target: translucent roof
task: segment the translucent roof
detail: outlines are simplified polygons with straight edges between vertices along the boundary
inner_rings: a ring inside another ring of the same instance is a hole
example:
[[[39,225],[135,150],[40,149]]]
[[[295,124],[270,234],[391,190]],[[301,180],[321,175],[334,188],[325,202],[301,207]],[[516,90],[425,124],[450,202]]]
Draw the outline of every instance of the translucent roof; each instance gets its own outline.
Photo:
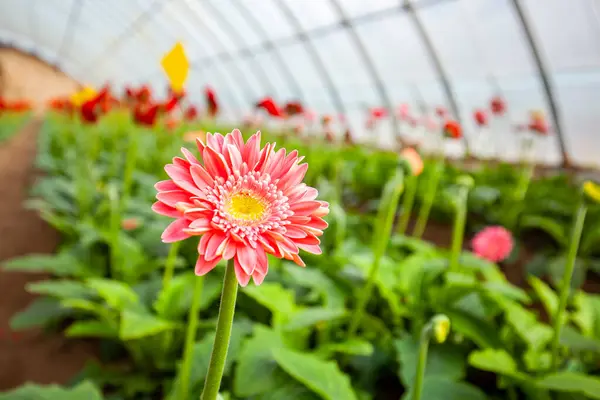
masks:
[[[547,163],[560,164],[566,156],[575,164],[598,164],[600,111],[600,0],[176,0],[1,0],[0,5],[0,40],[39,55],[79,81],[100,85],[109,80],[115,86],[148,82],[163,91],[167,84],[158,60],[180,39],[193,63],[187,90],[199,102],[205,85],[214,87],[231,118],[247,113],[258,99],[267,95],[283,101],[298,99],[320,113],[344,114],[353,131],[364,131],[365,110],[369,107],[395,107],[403,103],[427,107],[446,106],[465,126],[466,140],[447,149],[451,153],[463,153],[465,145],[472,144],[477,131],[472,116],[474,108],[486,106],[493,95],[502,95],[508,102],[511,122],[525,122],[530,109],[544,110],[552,126],[552,137],[538,156]],[[389,119],[377,134],[391,138],[399,122]],[[517,154],[517,141],[499,138]]]

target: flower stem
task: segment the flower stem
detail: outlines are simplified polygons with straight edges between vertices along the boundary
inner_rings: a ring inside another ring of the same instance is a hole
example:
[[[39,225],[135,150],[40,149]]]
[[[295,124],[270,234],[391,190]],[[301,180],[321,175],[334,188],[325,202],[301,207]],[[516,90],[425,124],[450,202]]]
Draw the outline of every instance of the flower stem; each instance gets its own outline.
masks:
[[[177,257],[178,252],[181,242],[174,242],[170,247],[166,262],[165,267],[163,274],[163,280],[162,282],[164,291],[167,288],[173,276]]]
[[[179,395],[178,399],[183,400],[187,399],[189,392],[189,385],[194,346],[198,328],[200,306],[201,294],[202,296],[204,277],[196,277],[195,282],[191,306],[189,312],[188,323],[185,340],[184,349],[183,362],[181,368],[179,384]]]
[[[348,337],[352,338],[356,333],[361,320],[371,296],[379,269],[380,261],[384,254],[388,244],[400,196],[404,188],[404,171],[399,167],[396,174],[386,185],[382,198],[376,225],[374,230],[373,253],[373,262],[370,268],[364,289],[360,292],[355,311],[349,324]]]
[[[449,268],[450,271],[455,271],[458,267],[458,262],[462,249],[467,212],[467,202],[469,187],[463,186],[459,188],[459,193],[457,197],[456,212],[454,220]]]
[[[567,256],[567,260],[563,274],[559,295],[559,304],[553,319],[553,336],[551,349],[552,359],[552,369],[555,370],[559,367],[559,352],[560,336],[563,324],[562,320],[566,309],[568,297],[570,290],[572,277],[575,265],[578,250],[587,211],[587,207],[583,201],[577,212],[572,230],[570,243]]]
[[[414,390],[412,400],[420,400],[422,395],[423,388],[423,384],[425,373],[427,361],[428,349],[430,340],[431,332],[431,328],[429,324],[428,324],[421,330],[419,349],[417,366],[417,370],[413,386]]]
[[[426,192],[421,207],[420,207],[415,227],[413,231],[413,236],[417,238],[421,238],[425,230],[436,193],[438,185],[444,169],[444,161],[443,158],[434,163],[432,174],[429,177]]]
[[[238,288],[238,282],[236,277],[233,263],[233,259],[228,261],[226,269],[216,330],[215,340],[212,351],[204,388],[201,398],[201,400],[216,400],[218,395],[223,374],[229,345],[232,328],[234,314]]]
[[[402,201],[402,213],[398,222],[396,232],[400,234],[405,234],[409,222],[417,191],[418,181],[416,177],[412,176],[406,180],[406,189]]]

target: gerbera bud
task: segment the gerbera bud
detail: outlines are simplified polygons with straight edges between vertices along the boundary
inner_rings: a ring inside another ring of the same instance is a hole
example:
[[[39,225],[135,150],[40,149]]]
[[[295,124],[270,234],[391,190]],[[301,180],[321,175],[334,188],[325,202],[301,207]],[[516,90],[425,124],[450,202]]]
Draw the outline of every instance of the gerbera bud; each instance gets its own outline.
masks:
[[[588,180],[583,183],[582,188],[585,197],[587,201],[597,204],[600,203],[600,185],[592,181]]]
[[[511,233],[508,230],[501,226],[491,226],[483,229],[483,230],[476,234],[471,243],[474,253],[481,258],[486,259],[492,262],[500,262],[506,259],[511,254],[513,247],[513,241]]]
[[[476,110],[474,113],[474,118],[477,125],[481,127],[486,126],[487,126],[488,122],[488,117],[487,113],[483,110]]]
[[[470,176],[468,175],[462,175],[457,178],[457,184],[464,187],[471,188],[475,185],[474,179]]]
[[[417,151],[413,147],[409,147],[403,149],[400,153],[400,162],[405,169],[408,175],[416,176],[420,175],[422,171],[424,166],[423,161],[421,157]]]
[[[462,137],[462,129],[460,125],[457,121],[451,120],[445,122],[443,132],[444,130],[444,135],[445,137],[454,139],[458,139]]]
[[[451,324],[449,319],[446,315],[440,314],[433,317],[431,321],[432,326],[433,336],[438,343],[444,343],[446,340],[450,332]]]
[[[140,224],[140,222],[138,218],[132,217],[133,218],[129,218],[123,219],[121,224],[122,228],[126,231],[130,231],[134,230],[138,228]]]

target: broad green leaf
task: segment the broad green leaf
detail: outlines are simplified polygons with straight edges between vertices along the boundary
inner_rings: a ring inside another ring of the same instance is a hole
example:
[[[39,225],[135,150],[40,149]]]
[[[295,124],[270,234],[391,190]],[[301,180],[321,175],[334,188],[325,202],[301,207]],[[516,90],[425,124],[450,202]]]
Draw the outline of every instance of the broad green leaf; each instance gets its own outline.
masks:
[[[561,331],[560,342],[573,351],[583,352],[588,351],[592,351],[600,354],[600,340],[591,337],[587,337],[578,332],[570,325],[565,325]]]
[[[498,349],[486,349],[484,350],[476,350],[470,353],[468,359],[469,364],[474,367],[482,370],[496,373],[502,375],[521,380],[526,378],[527,376],[518,371],[517,363],[506,351]]]
[[[181,274],[173,278],[166,289],[164,288],[161,290],[154,304],[154,308],[160,317],[168,319],[177,319],[183,317],[186,311],[186,305],[188,308],[190,304],[185,304],[193,290],[195,279],[204,279],[191,274]]]
[[[119,336],[123,341],[132,340],[154,335],[166,331],[176,328],[175,324],[169,321],[161,319],[153,315],[137,311],[127,309],[122,311],[121,316],[121,322],[119,332]]]
[[[74,323],[65,331],[65,335],[69,337],[82,337],[105,338],[118,338],[118,330],[115,328],[110,326],[105,322],[89,320],[91,321],[78,321]]]
[[[535,229],[542,230],[555,240],[558,245],[565,246],[568,242],[568,237],[564,225],[549,217],[537,215],[525,215],[520,220],[520,230],[531,229]]]
[[[592,399],[600,399],[600,378],[573,372],[560,372],[548,375],[536,381],[538,386],[549,390],[553,390],[561,392],[581,393]]]
[[[316,354],[326,358],[336,353],[352,355],[367,356],[371,355],[373,352],[373,345],[369,342],[364,340],[358,339],[351,339],[344,342],[336,343],[326,343],[323,345],[318,347]]]
[[[519,336],[533,348],[538,349],[544,348],[544,347],[551,339],[553,335],[553,332],[551,327],[538,321],[536,315],[532,312],[523,308],[520,304],[508,301],[501,304],[505,311],[505,318],[509,325],[513,327]]]
[[[461,380],[465,376],[466,370],[465,358],[466,354],[465,350],[457,346],[448,343],[442,344],[435,344],[431,343],[429,347],[426,367],[425,372],[425,377],[440,377],[448,380],[455,381]],[[399,373],[404,386],[409,387],[413,385],[416,372],[416,367],[419,354],[419,343],[411,336],[408,335],[403,338],[394,341],[398,361],[400,366]]]
[[[95,295],[94,291],[81,282],[70,280],[47,280],[43,281],[27,283],[26,288],[28,292],[41,295],[45,295],[55,297],[59,299],[87,299]]]
[[[56,255],[42,254],[32,254],[9,260],[3,264],[3,269],[7,271],[14,271],[38,273],[48,273],[55,276],[64,277],[86,277],[86,268],[74,257],[65,253]]]
[[[324,304],[325,306],[336,309],[344,307],[345,299],[343,291],[326,275],[321,270],[314,268],[300,268],[294,264],[285,262],[282,265],[285,272],[290,275],[294,283],[314,290],[318,292],[323,296]]]
[[[91,383],[86,381],[72,388],[64,388],[57,385],[49,385],[45,386],[29,383],[22,386],[9,392],[4,393],[0,393],[0,400],[83,400],[102,400],[103,397],[100,391]]]
[[[527,304],[531,303],[531,299],[525,291],[519,287],[515,286],[508,282],[494,281],[496,282],[486,282],[482,284],[482,288],[490,292],[502,295],[507,297],[513,300],[521,302]]]
[[[491,347],[492,348],[500,347],[501,343],[497,331],[491,323],[491,322],[476,318],[463,311],[455,310],[440,310],[447,315],[451,322],[453,331],[460,333],[474,342],[479,346],[485,348]]]
[[[11,317],[10,324],[11,330],[24,330],[45,325],[51,321],[69,315],[72,311],[61,306],[60,302],[53,298],[45,297],[41,297],[36,299],[24,310]]]
[[[426,400],[487,400],[486,395],[478,388],[465,382],[457,382],[434,376],[435,377],[426,377],[423,382],[423,390],[421,399]],[[402,400],[412,400],[413,396],[412,389],[402,397]]]
[[[581,330],[584,335],[588,336],[592,336],[594,331],[594,324],[595,318],[594,311],[594,307],[591,296],[579,290],[573,297],[573,303],[575,310],[570,314],[573,321]]]
[[[280,284],[275,282],[266,282],[259,286],[251,285],[243,289],[243,292],[265,307],[274,314],[275,323],[278,324],[286,320],[296,309],[295,297],[293,291],[285,288]]]
[[[349,377],[340,371],[336,363],[331,361],[325,361],[313,355],[305,354],[280,347],[273,349],[273,356],[281,368],[297,380],[326,400],[358,400],[351,386]]]
[[[272,354],[272,350],[276,348],[283,347],[282,339],[278,333],[262,325],[255,324],[253,336],[245,341],[240,352],[234,376],[233,385],[233,392],[238,397],[248,397],[263,393],[269,393],[289,380],[285,373],[279,368]]]
[[[545,351],[541,352],[539,350],[529,347],[526,351],[523,356],[523,360],[528,371],[534,372],[543,371],[548,371],[551,367],[551,356],[550,352]]]
[[[558,296],[546,283],[542,281],[538,278],[534,276],[530,276],[528,279],[529,284],[535,291],[537,296],[542,303],[547,313],[552,316],[556,314],[556,311],[558,307]]]
[[[300,383],[291,379],[273,390],[266,392],[254,397],[253,400],[321,400],[322,398],[318,396]]]
[[[86,283],[91,288],[95,289],[108,305],[116,310],[120,311],[129,306],[131,306],[139,303],[139,299],[137,293],[125,283],[114,280],[94,278],[92,279],[88,279]]]
[[[288,320],[287,324],[284,326],[284,330],[289,331],[301,329],[308,327],[311,327],[317,324],[326,323],[337,320],[346,316],[346,309],[334,309],[318,307],[309,307],[295,312]]]

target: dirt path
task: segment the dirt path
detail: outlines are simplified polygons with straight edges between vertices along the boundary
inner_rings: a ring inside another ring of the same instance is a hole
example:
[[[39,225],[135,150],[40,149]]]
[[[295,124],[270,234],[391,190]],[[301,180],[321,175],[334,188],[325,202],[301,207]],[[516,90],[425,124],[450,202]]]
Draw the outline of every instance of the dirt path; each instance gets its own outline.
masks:
[[[0,391],[15,387],[27,381],[42,383],[66,383],[81,369],[92,352],[91,345],[75,341],[69,341],[58,335],[45,335],[37,329],[21,333],[17,339],[10,332],[8,324],[11,316],[27,307],[34,297],[24,290],[24,285],[28,282],[45,278],[40,275],[4,272],[0,270]],[[23,202],[28,196],[28,191],[35,177],[33,163],[36,153],[36,138],[42,121],[34,120],[25,126],[21,132],[0,145],[0,266],[4,260],[31,253],[48,253],[54,250],[58,242],[58,235],[33,212],[23,208]]]

